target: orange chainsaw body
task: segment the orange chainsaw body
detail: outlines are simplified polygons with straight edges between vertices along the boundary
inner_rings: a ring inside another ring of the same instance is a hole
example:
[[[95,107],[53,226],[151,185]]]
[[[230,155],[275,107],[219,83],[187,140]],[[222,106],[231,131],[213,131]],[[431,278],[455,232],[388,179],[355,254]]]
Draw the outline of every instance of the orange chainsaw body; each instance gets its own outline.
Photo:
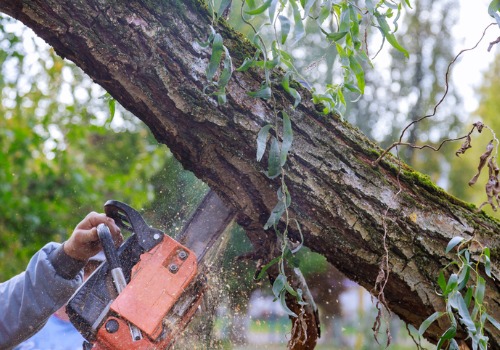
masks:
[[[183,330],[194,314],[200,303],[204,287],[204,283],[197,277],[197,261],[194,253],[170,237],[165,235],[163,241],[151,250],[142,254],[138,263],[132,268],[131,279],[126,287],[110,305],[109,317],[104,321],[99,329],[92,349],[163,349],[172,343],[178,333]],[[142,332],[142,339],[134,340],[131,335],[130,324],[136,327]]]

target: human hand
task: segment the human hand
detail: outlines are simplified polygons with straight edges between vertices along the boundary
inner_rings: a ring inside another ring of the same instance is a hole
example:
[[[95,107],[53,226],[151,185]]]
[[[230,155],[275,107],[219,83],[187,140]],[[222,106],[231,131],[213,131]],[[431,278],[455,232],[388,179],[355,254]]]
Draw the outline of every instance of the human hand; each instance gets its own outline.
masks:
[[[97,232],[97,226],[102,223],[106,224],[110,231],[116,246],[118,246],[123,242],[123,237],[119,228],[115,223],[113,219],[108,217],[104,214],[100,214],[95,212],[91,212],[77,225],[69,239],[64,244],[64,252],[71,257],[78,260],[85,261],[96,254],[102,249]]]

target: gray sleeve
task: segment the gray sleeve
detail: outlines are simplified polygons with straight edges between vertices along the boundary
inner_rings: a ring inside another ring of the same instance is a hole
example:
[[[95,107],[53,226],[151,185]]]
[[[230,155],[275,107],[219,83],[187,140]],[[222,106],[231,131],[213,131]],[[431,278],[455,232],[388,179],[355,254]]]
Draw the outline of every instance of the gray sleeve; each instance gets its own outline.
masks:
[[[52,314],[67,302],[71,296],[82,283],[82,274],[81,270],[85,262],[76,261],[65,254],[60,243],[49,243],[32,257],[25,271],[7,281],[0,284],[0,349],[9,349],[26,339],[41,328]]]

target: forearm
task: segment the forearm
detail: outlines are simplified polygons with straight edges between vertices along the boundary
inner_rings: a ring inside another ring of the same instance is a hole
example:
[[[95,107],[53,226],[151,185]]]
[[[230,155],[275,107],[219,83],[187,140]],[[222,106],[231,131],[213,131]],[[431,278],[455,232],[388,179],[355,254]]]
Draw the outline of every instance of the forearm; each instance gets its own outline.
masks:
[[[76,261],[63,253],[61,244],[49,243],[31,259],[26,271],[5,282],[0,284],[0,349],[9,349],[30,336],[43,326],[50,315],[63,306],[82,282],[81,269],[85,263]]]

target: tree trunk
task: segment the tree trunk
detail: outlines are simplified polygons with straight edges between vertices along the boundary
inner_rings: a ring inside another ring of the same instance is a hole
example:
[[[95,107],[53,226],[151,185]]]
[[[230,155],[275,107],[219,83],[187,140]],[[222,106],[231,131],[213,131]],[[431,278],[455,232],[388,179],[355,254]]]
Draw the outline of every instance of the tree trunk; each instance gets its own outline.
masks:
[[[250,43],[223,24],[213,23],[202,2],[194,0],[173,1],[34,0],[2,0],[0,10],[20,20],[30,27],[62,56],[73,61],[124,106],[147,124],[159,141],[166,144],[185,167],[193,172],[219,194],[224,201],[238,211],[238,223],[245,228],[256,250],[274,238],[274,233],[262,231],[262,227],[275,203],[279,181],[268,179],[263,173],[263,165],[255,161],[256,136],[261,126],[274,121],[274,110],[286,110],[291,116],[295,142],[286,168],[287,183],[292,196],[290,215],[300,222],[306,245],[326,258],[348,277],[370,290],[375,284],[387,245],[389,277],[384,293],[389,307],[404,320],[416,326],[436,310],[443,311],[444,306],[435,282],[440,269],[449,262],[450,255],[444,256],[445,245],[454,236],[469,237],[473,234],[484,244],[491,248],[494,262],[498,257],[500,225],[444,192],[407,167],[399,167],[388,157],[376,168],[372,164],[381,151],[349,124],[334,116],[324,116],[316,110],[307,91],[300,91],[303,101],[294,111],[290,107],[294,101],[276,83],[274,87],[275,99],[267,101],[248,97],[246,91],[257,90],[263,78],[257,71],[235,72],[228,86],[228,103],[219,107],[214,97],[203,94],[210,50],[197,44],[207,39],[211,23],[222,36],[236,66],[255,52]],[[499,271],[496,264],[492,268],[495,280],[488,279],[486,301],[491,315],[500,320]],[[500,332],[488,323],[487,330],[493,349],[499,349]],[[435,342],[447,325],[435,323],[425,335]],[[293,227],[290,235],[298,239],[298,234]]]

